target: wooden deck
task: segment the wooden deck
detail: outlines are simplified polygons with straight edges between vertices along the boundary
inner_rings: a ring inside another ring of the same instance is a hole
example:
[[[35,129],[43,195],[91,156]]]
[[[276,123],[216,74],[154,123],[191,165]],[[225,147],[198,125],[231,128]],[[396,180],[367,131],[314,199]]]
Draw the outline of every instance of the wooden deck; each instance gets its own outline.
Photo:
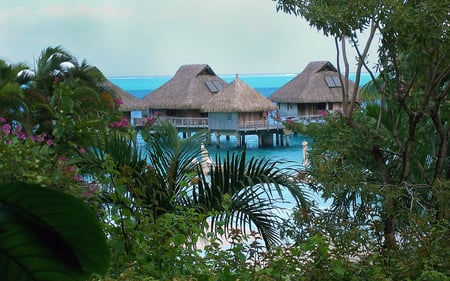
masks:
[[[158,120],[165,120],[170,122],[175,128],[180,129],[198,129],[196,130],[204,129],[208,129],[208,118],[200,117],[179,117],[161,116]],[[241,121],[238,125],[238,132],[254,132],[266,130],[270,130],[283,129],[284,127],[281,123],[271,124],[266,121]],[[136,127],[141,127],[145,126],[146,118],[135,118],[134,123]]]
[[[259,145],[262,146],[273,146],[274,144],[273,140],[275,135],[275,144],[284,146],[285,142],[288,147],[289,145],[289,133],[285,132],[284,127],[282,123],[272,123],[267,120],[255,121],[240,121],[236,129],[210,130],[208,126],[208,118],[196,117],[191,118],[189,117],[176,117],[160,116],[158,120],[164,120],[168,121],[183,134],[183,138],[190,136],[194,131],[207,130],[216,136],[216,138],[220,139],[220,135],[234,136],[238,138],[237,146],[245,145],[245,135],[258,135]],[[134,121],[135,127],[140,128],[144,127],[147,120],[147,118],[135,118]],[[216,143],[217,147],[220,147],[220,141]]]
[[[242,122],[242,121],[238,123],[238,131],[243,132],[245,132],[254,131],[254,132],[266,130],[272,130],[283,129],[284,127],[281,123],[271,124],[269,123],[271,122],[263,121],[248,121]]]

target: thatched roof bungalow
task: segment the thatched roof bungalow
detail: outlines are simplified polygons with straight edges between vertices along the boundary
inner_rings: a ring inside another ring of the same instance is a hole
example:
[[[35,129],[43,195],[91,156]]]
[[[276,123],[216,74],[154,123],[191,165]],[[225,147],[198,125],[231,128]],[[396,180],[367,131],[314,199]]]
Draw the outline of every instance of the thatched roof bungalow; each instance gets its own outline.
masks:
[[[142,103],[153,112],[157,111],[163,116],[190,117],[206,117],[200,111],[202,105],[211,99],[214,95],[227,86],[227,82],[216,75],[209,65],[205,64],[194,64],[192,65],[184,65],[179,68],[173,78],[168,81],[160,87],[147,95],[142,99]]]
[[[267,112],[277,109],[276,105],[266,98],[256,90],[243,81],[236,74],[236,79],[221,91],[219,92],[201,107],[203,112],[208,112],[208,122],[210,130],[223,131],[236,131],[239,129],[259,126],[268,127]]]
[[[269,97],[270,100],[277,103],[280,115],[283,117],[294,117],[306,120],[313,118],[320,118],[323,111],[333,111],[342,109],[342,84],[337,69],[328,61],[315,61],[309,63],[303,71],[293,79],[280,88]],[[355,85],[352,81],[348,81],[350,89],[354,89]]]

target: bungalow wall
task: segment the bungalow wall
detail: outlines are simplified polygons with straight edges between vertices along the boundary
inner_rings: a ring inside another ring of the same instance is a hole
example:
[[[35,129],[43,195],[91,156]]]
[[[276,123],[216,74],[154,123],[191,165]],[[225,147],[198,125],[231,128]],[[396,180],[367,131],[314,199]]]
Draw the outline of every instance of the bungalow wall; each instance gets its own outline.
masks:
[[[316,116],[321,115],[321,111],[326,111],[331,112],[342,109],[342,103],[340,102],[326,102],[322,103],[300,104],[298,104],[298,109],[299,115],[297,116]]]
[[[320,115],[322,110],[333,112],[334,111],[342,109],[342,102],[325,102],[323,103],[300,103],[296,104],[288,103],[280,103],[278,104],[280,116],[285,117],[301,117],[316,116]]]
[[[279,110],[280,117],[281,116],[286,117],[290,116],[294,117],[299,115],[297,105],[293,103],[277,103]]]
[[[243,112],[245,113],[240,113],[238,114],[239,126],[241,128],[250,127],[254,127],[255,125],[260,126],[265,125],[267,120],[266,116],[267,116],[266,112]]]
[[[228,131],[237,131],[238,129],[238,113],[224,113],[210,112],[208,115],[208,128],[211,130],[216,130],[221,131],[219,130]]]

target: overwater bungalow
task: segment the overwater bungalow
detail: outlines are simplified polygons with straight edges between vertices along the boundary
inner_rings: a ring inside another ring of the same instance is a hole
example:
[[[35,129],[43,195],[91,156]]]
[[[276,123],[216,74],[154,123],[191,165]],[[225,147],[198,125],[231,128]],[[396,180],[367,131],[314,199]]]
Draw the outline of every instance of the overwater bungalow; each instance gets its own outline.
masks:
[[[331,112],[342,109],[342,104],[343,100],[342,93],[342,82],[339,77],[339,74],[335,66],[330,61],[314,61],[309,63],[303,71],[293,79],[281,87],[268,98],[277,104],[280,116],[288,118],[293,118],[303,122],[320,122],[325,114],[325,112]],[[355,84],[349,80],[348,83],[350,89],[354,88]]]
[[[281,133],[283,128],[280,124],[270,123],[268,119],[268,112],[277,109],[276,105],[266,98],[256,90],[244,82],[236,75],[235,80],[216,94],[208,101],[203,104],[201,108],[203,112],[208,113],[208,129],[216,135],[216,144],[220,147],[220,136],[224,135],[228,136],[232,135],[237,138],[237,145],[239,146],[245,143],[245,135],[250,134],[254,134],[258,135],[259,145],[273,145],[273,133]]]
[[[120,99],[119,109],[124,115],[127,119],[129,123],[133,126],[140,125],[135,122],[142,120],[144,114],[147,109],[142,103],[141,100],[129,93],[115,84],[108,80],[103,82],[104,87],[105,87],[114,93],[115,97]]]
[[[229,84],[216,75],[210,66],[206,64],[193,64],[191,65],[184,65],[179,68],[173,78],[168,81],[160,87],[145,96],[141,102],[149,110],[150,114],[158,112],[159,118],[171,121],[173,125],[179,128],[187,127],[192,128],[207,128],[208,122],[207,113],[200,112],[201,106]]]

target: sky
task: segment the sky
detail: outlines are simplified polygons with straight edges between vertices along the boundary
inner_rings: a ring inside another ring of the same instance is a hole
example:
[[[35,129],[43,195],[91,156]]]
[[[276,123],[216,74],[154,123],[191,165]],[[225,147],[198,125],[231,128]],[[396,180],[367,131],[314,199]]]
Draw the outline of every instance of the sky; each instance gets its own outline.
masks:
[[[333,38],[326,37],[308,24],[304,19],[276,11],[276,2],[269,0],[60,0],[1,0],[2,6],[0,13],[0,58],[12,64],[22,62],[32,67],[34,62],[45,48],[52,46],[61,46],[81,61],[85,59],[89,65],[97,66],[107,77],[120,76],[138,76],[173,75],[182,64],[208,64],[218,74],[300,73],[310,61],[327,60],[336,65],[336,53]]]

